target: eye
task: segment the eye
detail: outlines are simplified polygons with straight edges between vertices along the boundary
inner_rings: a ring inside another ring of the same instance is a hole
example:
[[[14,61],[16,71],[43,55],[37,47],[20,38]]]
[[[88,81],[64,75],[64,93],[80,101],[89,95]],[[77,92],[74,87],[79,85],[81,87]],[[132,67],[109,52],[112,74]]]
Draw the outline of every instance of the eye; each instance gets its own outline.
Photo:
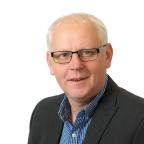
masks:
[[[86,57],[92,56],[96,54],[96,50],[94,49],[90,49],[88,50],[83,50],[80,52],[81,56]]]
[[[66,52],[62,54],[64,55],[62,56],[66,57],[71,55],[71,53],[67,52]]]
[[[53,58],[62,59],[69,58],[71,55],[71,53],[69,52],[55,52],[53,56],[55,57]]]

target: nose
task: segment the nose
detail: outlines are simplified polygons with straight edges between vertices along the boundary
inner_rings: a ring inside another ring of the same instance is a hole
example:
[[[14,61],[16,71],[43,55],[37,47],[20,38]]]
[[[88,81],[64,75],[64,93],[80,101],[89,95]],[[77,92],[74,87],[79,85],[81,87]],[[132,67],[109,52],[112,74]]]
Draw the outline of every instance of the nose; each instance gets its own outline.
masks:
[[[79,70],[83,69],[84,66],[82,61],[80,59],[77,53],[73,53],[72,58],[70,62],[70,66],[71,70]]]

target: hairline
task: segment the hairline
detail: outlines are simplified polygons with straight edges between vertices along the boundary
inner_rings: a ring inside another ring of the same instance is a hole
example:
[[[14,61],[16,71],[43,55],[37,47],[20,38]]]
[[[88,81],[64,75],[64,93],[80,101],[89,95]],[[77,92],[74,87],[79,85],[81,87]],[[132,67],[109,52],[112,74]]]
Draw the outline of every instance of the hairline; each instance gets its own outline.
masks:
[[[85,23],[89,23],[94,25],[98,32],[98,35],[102,44],[104,44],[108,42],[107,30],[106,27],[102,21],[98,18],[92,15],[84,13],[73,13],[65,16],[63,16],[59,18],[51,24],[51,25],[48,30],[47,35],[47,45],[49,50],[53,49],[52,48],[51,45],[52,39],[52,35],[56,28],[60,25],[68,21],[68,20],[72,22],[81,24]]]

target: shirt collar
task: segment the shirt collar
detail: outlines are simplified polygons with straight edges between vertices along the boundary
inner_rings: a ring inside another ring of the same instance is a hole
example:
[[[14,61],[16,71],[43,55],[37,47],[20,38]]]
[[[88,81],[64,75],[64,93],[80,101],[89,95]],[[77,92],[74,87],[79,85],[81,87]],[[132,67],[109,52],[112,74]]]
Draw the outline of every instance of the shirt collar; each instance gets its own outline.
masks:
[[[102,97],[105,91],[107,84],[108,78],[107,74],[106,76],[105,82],[104,86],[100,91],[92,100],[84,109],[80,111],[78,115],[80,114],[81,115],[85,115],[85,117],[89,119],[90,118],[91,118],[94,113],[95,110],[98,104],[98,103]],[[65,95],[60,105],[58,113],[59,117],[64,121],[68,120],[70,115],[71,110],[69,102],[67,97]]]

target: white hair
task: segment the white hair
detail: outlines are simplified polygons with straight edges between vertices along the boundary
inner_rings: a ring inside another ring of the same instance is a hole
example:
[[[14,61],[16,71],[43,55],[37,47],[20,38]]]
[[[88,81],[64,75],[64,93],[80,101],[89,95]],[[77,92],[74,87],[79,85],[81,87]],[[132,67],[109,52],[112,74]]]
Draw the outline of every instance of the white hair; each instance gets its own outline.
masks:
[[[47,37],[47,44],[49,49],[51,50],[52,35],[55,30],[55,28],[64,23],[68,21],[70,21],[72,23],[90,23],[95,24],[93,25],[97,28],[98,32],[98,35],[102,43],[104,44],[108,42],[107,30],[106,27],[102,21],[98,18],[92,15],[84,13],[75,13],[61,17],[52,23],[48,30]]]

